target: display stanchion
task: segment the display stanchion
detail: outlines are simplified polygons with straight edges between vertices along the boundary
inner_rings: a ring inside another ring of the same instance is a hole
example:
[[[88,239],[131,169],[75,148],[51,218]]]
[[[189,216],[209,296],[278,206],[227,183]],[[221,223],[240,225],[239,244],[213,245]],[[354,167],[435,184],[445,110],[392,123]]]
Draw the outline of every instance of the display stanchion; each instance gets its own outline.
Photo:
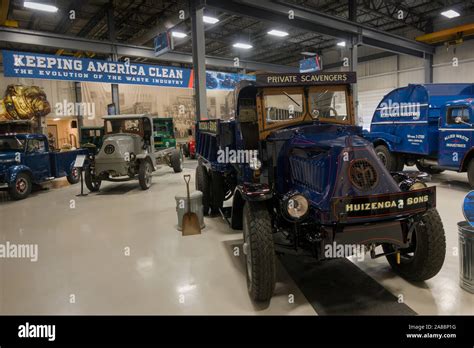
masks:
[[[77,155],[76,158],[74,165],[74,167],[80,171],[81,190],[80,194],[75,195],[78,197],[86,196],[89,194],[85,193],[84,192],[84,185],[83,172],[86,155]]]
[[[84,187],[83,172],[83,168],[78,169],[80,170],[80,176],[81,186],[81,190],[80,194],[75,195],[78,197],[85,196],[89,195],[86,192],[85,194],[83,189]]]

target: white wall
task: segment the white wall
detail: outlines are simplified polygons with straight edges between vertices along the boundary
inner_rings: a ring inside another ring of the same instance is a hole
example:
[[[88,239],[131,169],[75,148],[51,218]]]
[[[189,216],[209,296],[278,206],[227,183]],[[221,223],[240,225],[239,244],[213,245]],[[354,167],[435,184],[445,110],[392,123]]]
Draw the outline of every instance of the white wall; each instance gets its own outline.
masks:
[[[396,88],[406,86],[411,83],[425,83],[424,60],[420,58],[399,55],[364,62],[359,64],[357,73],[358,81],[359,119],[364,128],[368,128],[374,110],[385,94]],[[448,49],[444,46],[437,47],[433,62],[433,83],[454,83],[458,82],[474,83],[474,40],[470,40],[459,45]],[[341,51],[333,50],[324,55],[323,64],[330,64],[340,60],[340,56],[348,56],[348,51]],[[359,57],[376,53],[376,50],[362,46],[359,50]],[[453,67],[453,57],[458,58],[458,67]]]

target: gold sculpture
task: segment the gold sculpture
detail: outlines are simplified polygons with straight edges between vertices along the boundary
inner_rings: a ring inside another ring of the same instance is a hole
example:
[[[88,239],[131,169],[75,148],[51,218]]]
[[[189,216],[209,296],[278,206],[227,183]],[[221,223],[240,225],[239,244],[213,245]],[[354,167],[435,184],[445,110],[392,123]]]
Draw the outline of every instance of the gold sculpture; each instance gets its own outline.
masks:
[[[45,116],[51,112],[51,107],[46,95],[42,88],[35,86],[13,85],[8,85],[4,98],[0,100],[0,122],[5,122],[19,120],[32,120],[37,117]]]

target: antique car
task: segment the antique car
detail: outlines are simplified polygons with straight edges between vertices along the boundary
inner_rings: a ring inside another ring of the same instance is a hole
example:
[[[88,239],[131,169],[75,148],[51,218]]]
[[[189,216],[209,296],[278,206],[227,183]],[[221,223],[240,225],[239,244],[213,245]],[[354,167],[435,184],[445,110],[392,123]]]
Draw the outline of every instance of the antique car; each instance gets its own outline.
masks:
[[[175,173],[182,172],[183,154],[181,150],[177,148],[177,144],[175,134],[173,118],[171,117],[167,118],[157,117],[153,117],[154,137],[154,143],[156,154],[157,163],[167,165],[173,169]]]
[[[412,281],[422,281],[437,275],[444,262],[446,248],[444,229],[436,208],[436,187],[429,187],[421,180],[425,174],[407,176],[402,173],[390,173],[379,160],[371,143],[362,137],[362,128],[355,125],[351,84],[356,82],[355,72],[296,74],[257,74],[256,82],[242,81],[235,90],[235,120],[205,120],[197,122],[196,129],[197,151],[199,164],[196,170],[196,188],[203,192],[204,213],[222,214],[234,229],[243,229],[243,251],[246,261],[248,291],[253,300],[266,301],[271,298],[275,285],[275,252],[312,256],[321,261],[341,256],[326,252],[335,246],[357,246],[374,258],[385,256],[395,272]],[[224,200],[232,199],[231,208],[224,208]]]
[[[28,197],[32,190],[33,184],[41,184],[53,180],[57,178],[66,177],[70,184],[76,184],[79,180],[79,170],[73,166],[78,154],[87,155],[87,150],[75,150],[60,152],[52,151],[49,146],[48,140],[46,136],[42,134],[12,134],[10,135],[0,135],[0,188],[8,190],[11,198],[15,200],[20,200]]]
[[[85,183],[89,190],[93,192],[99,191],[102,181],[109,181],[118,182],[138,179],[140,186],[143,190],[150,189],[152,182],[152,175],[156,167],[156,152],[153,140],[153,118],[146,114],[135,114],[133,115],[127,115],[107,116],[103,117],[105,133],[102,146],[96,156],[91,152],[85,174]]]

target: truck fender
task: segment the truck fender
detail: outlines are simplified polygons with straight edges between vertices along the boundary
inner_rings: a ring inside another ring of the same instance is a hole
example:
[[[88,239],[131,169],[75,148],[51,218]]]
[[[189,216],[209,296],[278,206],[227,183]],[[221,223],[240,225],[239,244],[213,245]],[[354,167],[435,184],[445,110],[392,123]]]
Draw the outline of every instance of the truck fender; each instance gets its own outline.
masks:
[[[381,145],[385,145],[391,152],[394,152],[393,146],[392,144],[397,142],[391,142],[390,139],[382,138],[378,137],[371,140],[374,147]],[[393,134],[392,137],[394,137]]]
[[[231,227],[238,230],[242,229],[243,209],[244,205],[246,201],[266,201],[272,198],[273,194],[271,190],[268,185],[264,184],[255,184],[247,183],[245,184],[239,185],[235,188],[233,196],[232,208],[231,221]]]
[[[16,165],[9,168],[7,174],[6,181],[9,186],[14,183],[16,179],[18,174],[24,172],[30,175],[32,182],[35,182],[34,177],[32,172],[30,168],[22,164],[18,165]]]

